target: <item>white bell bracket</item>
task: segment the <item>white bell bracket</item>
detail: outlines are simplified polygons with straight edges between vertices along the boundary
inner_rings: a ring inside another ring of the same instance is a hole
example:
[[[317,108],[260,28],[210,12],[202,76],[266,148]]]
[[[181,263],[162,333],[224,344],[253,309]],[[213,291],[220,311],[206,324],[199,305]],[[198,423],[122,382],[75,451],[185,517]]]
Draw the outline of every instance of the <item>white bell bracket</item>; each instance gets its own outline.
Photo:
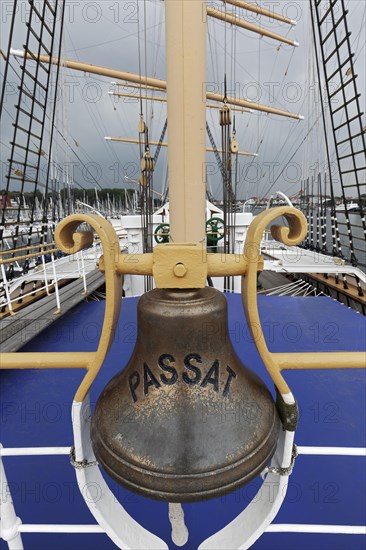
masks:
[[[82,402],[74,402],[72,408],[72,419],[74,438],[75,471],[79,488],[86,504],[97,522],[117,546],[124,550],[156,550],[168,549],[166,542],[144,528],[130,516],[111,491],[101,473],[93,452],[90,436],[91,415],[89,393]],[[294,431],[281,430],[276,450],[267,473],[263,472],[265,479],[258,492],[246,508],[235,519],[222,529],[201,543],[198,550],[226,550],[243,549],[248,548],[261,536],[273,520],[280,508],[286,495],[289,474],[280,476],[277,469],[292,470]],[[184,523],[183,511],[179,505],[170,505],[169,514],[172,525],[172,538],[176,545],[184,545],[188,538],[188,531]],[[97,499],[93,494],[93,490],[98,487]]]

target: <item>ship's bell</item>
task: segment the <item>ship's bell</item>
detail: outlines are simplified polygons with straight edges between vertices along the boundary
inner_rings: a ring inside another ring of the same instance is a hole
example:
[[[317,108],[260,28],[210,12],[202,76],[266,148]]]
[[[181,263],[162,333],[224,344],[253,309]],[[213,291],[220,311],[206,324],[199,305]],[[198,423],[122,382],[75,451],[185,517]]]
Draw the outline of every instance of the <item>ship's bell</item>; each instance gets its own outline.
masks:
[[[228,334],[226,298],[218,291],[207,287],[195,290],[177,290],[155,289],[143,295],[138,303],[138,337],[132,356],[126,367],[109,382],[98,399],[92,421],[91,436],[94,453],[103,469],[120,485],[148,497],[171,502],[188,502],[218,497],[247,483],[263,470],[275,451],[280,425],[278,414],[270,393],[260,378],[241,363],[234,350]]]

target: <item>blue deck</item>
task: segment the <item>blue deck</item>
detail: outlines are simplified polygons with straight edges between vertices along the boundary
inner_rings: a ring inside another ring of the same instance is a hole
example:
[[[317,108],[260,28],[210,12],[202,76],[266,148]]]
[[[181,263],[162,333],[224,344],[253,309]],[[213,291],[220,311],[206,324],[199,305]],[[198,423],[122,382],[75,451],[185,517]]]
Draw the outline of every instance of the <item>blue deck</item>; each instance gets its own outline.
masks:
[[[70,407],[76,389],[83,376],[81,370],[1,371],[1,441],[5,447],[36,446],[72,446]],[[285,376],[299,403],[301,413],[296,438],[297,445],[365,447],[366,421],[365,370],[298,371],[286,372]],[[290,479],[287,497],[276,519],[275,523],[300,523],[361,525],[365,523],[366,509],[364,490],[365,484],[365,459],[361,457],[322,457],[300,456]],[[270,351],[363,351],[366,347],[366,319],[327,297],[307,298],[259,296],[259,308]],[[66,456],[3,458],[12,493],[16,512],[24,523],[95,523],[78,491],[73,469]],[[93,351],[97,347],[104,311],[104,302],[93,302],[79,305],[24,347],[24,351]],[[190,537],[185,549],[195,549],[201,541],[226,524],[239,513],[256,492],[259,482],[254,481],[240,490],[218,499],[184,506]],[[133,347],[136,335],[136,298],[123,300],[121,317],[114,342],[103,367],[92,388],[91,397],[93,404],[108,380],[125,365]],[[252,547],[258,550],[356,549],[365,550],[365,537],[354,535],[271,534],[267,533]],[[111,483],[116,494],[130,514],[149,530],[170,542],[170,527],[167,514],[167,505],[137,496]],[[259,373],[269,386],[273,386],[250,338],[242,309],[240,295],[228,295],[231,338],[238,354],[249,367]],[[25,549],[92,550],[116,548],[106,535],[23,534]],[[0,550],[8,546],[1,540]]]

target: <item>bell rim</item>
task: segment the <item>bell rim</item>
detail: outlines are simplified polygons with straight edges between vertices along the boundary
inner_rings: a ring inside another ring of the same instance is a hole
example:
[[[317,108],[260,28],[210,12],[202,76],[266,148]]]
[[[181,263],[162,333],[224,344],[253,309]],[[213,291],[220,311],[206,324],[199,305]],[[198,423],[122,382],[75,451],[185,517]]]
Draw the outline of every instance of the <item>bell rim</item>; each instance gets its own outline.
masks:
[[[128,461],[117,454],[109,447],[105,443],[103,439],[99,438],[99,442],[102,446],[113,459],[123,462],[125,466],[143,475],[148,475],[152,477],[163,477],[167,479],[190,479],[196,477],[211,477],[213,472],[224,473],[239,467],[242,464],[250,460],[264,448],[268,442],[273,436],[273,432],[277,431],[277,427],[279,423],[278,413],[276,407],[274,406],[274,412],[272,424],[266,435],[259,444],[250,453],[246,454],[239,459],[219,468],[214,467],[210,470],[189,474],[171,474],[158,469],[152,470],[141,466],[136,463]],[[278,437],[274,439],[277,442]]]
[[[222,481],[216,486],[197,491],[185,491],[180,487],[178,491],[173,492],[159,488],[152,488],[148,486],[135,483],[131,480],[116,474],[103,460],[97,460],[103,469],[114,481],[128,490],[146,497],[161,501],[182,503],[195,502],[218,498],[234,491],[244,486],[261,473],[275,453],[278,443],[278,437],[276,437],[272,445],[261,462],[252,470],[239,477],[229,481],[223,485]],[[192,483],[196,482],[203,478],[213,479],[212,471],[218,474],[222,473],[223,469],[214,469],[210,472],[206,472],[206,477],[199,473],[188,475],[167,474],[158,477],[162,479],[180,483],[186,481]],[[238,470],[239,466],[230,469],[233,471]],[[151,470],[145,472],[151,474]],[[154,474],[150,477],[154,479]],[[278,425],[281,423],[274,422]]]

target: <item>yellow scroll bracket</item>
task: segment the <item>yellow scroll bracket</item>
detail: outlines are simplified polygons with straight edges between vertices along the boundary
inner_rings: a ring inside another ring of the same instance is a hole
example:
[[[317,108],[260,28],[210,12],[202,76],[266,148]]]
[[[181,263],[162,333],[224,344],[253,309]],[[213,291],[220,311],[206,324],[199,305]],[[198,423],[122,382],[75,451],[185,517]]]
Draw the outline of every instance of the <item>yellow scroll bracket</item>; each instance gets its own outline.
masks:
[[[97,352],[17,353],[1,353],[0,368],[86,368],[87,372],[75,395],[75,401],[83,401],[104,360],[112,342],[119,315],[121,304],[123,274],[153,275],[157,288],[205,288],[208,276],[222,276],[239,275],[243,277],[242,296],[245,313],[256,347],[280,394],[288,394],[290,390],[281,373],[285,369],[328,368],[365,368],[365,354],[361,352],[345,352],[271,353],[268,349],[264,338],[257,306],[257,273],[263,269],[263,259],[260,254],[260,243],[267,225],[280,216],[285,216],[289,227],[274,225],[271,228],[272,237],[286,245],[297,245],[304,239],[307,229],[306,219],[300,211],[291,207],[286,206],[267,210],[256,216],[248,230],[243,255],[234,255],[208,254],[201,243],[172,243],[157,245],[151,254],[121,254],[117,235],[109,222],[101,217],[95,215],[75,214],[64,219],[57,227],[55,234],[55,240],[60,249],[68,254],[75,253],[93,244],[93,233],[89,231],[75,232],[82,223],[90,224],[102,242],[103,254],[99,261],[99,268],[106,273],[106,302],[103,326]]]
[[[307,224],[304,215],[297,209],[286,206],[267,210],[256,216],[248,230],[244,251],[244,255],[248,262],[247,271],[242,280],[242,297],[245,313],[253,339],[260,355],[280,394],[288,394],[290,390],[280,371],[288,369],[356,368],[365,368],[366,362],[366,354],[362,352],[349,352],[345,351],[329,352],[282,353],[273,353],[269,352],[263,333],[258,310],[256,289],[257,281],[258,261],[260,257],[260,243],[267,225],[280,216],[284,216],[288,223],[289,227],[272,225],[271,232],[274,239],[290,246],[297,245],[305,238],[307,231]]]
[[[93,228],[101,241],[106,274],[106,299],[104,320],[97,352],[60,352],[48,353],[37,352],[1,353],[0,368],[15,368],[19,369],[26,368],[86,368],[87,372],[78,389],[75,396],[75,401],[81,402],[85,397],[101,366],[106,356],[114,336],[114,332],[120,312],[122,292],[122,277],[116,273],[116,267],[120,255],[119,240],[113,228],[109,222],[100,216],[94,215],[75,214],[66,218],[59,223],[55,232],[55,242],[62,251],[68,254],[73,254],[91,246],[94,240],[94,234],[90,231],[75,232],[81,224],[86,223]]]

